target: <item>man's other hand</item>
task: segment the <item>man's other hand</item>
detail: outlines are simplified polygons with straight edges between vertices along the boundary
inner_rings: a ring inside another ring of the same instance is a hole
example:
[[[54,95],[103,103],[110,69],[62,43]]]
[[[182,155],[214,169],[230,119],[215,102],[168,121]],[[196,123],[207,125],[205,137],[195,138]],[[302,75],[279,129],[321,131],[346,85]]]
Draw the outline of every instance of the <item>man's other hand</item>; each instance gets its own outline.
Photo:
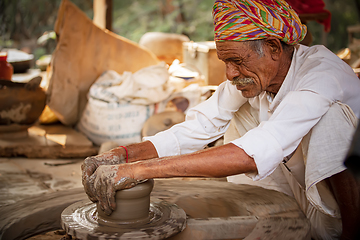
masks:
[[[123,163],[127,162],[126,161],[126,152],[121,148],[119,149],[114,149],[95,156],[87,157],[84,161],[81,167],[82,171],[82,183],[84,187],[86,193],[91,201],[95,202],[96,200],[95,196],[94,196],[90,190],[90,184],[89,180],[91,175],[96,171],[99,166],[106,165],[115,165]]]
[[[116,191],[124,189],[131,188],[135,186],[139,183],[130,173],[129,168],[127,164],[121,164],[119,165],[103,165],[98,167],[94,173],[90,176],[89,181],[89,191],[94,200],[91,201],[97,202],[106,215],[110,215],[114,211],[116,207],[115,196]]]

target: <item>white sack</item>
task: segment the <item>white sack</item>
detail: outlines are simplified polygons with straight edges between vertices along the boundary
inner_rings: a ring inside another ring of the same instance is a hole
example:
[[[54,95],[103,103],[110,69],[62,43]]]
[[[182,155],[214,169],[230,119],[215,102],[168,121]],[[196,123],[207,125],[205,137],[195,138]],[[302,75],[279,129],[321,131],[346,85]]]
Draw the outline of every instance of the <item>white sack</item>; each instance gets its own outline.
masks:
[[[168,84],[168,73],[165,64],[160,64],[141,69],[133,74],[130,72],[125,72],[121,75],[114,71],[105,71],[90,88],[88,95],[88,101],[84,111],[76,127],[82,132],[95,144],[100,145],[105,142],[110,141],[116,142],[120,145],[125,145],[141,141],[141,131],[145,122],[154,112],[154,104],[169,97],[173,90]]]
[[[112,141],[116,142],[120,145],[126,145],[132,143],[136,143],[141,141],[141,130],[145,121],[154,113],[154,104],[150,105],[135,105],[127,103],[108,103],[97,99],[89,98],[88,102],[77,126],[78,129],[88,137],[91,141],[97,145],[100,145],[105,142]]]
[[[140,104],[145,105],[157,103],[167,98],[175,89],[168,84],[169,75],[164,63],[144,68],[132,74],[131,72],[125,72],[121,75],[114,71],[110,70],[103,73],[90,88],[89,93],[89,97],[109,102],[130,102],[133,104]]]

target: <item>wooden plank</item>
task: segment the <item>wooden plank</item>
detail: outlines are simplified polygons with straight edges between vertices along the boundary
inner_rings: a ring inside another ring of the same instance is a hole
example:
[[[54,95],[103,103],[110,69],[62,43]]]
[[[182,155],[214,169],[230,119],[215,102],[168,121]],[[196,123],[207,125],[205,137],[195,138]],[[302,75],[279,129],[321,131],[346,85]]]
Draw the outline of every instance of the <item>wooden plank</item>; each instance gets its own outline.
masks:
[[[56,125],[35,125],[30,127],[26,130],[16,131],[12,132],[0,133],[0,157],[6,157],[25,156],[31,158],[80,158],[98,154],[98,147],[94,146],[92,142],[86,138],[86,136],[70,127],[59,124]]]
[[[81,116],[87,102],[87,94],[89,89],[99,76],[108,70],[113,70],[121,74],[125,71],[131,72],[135,72],[145,67],[158,64],[160,62],[153,53],[134,42],[107,30],[101,29],[93,24],[93,21],[86,16],[78,7],[68,0],[63,0],[58,14],[54,29],[58,38],[56,50],[52,53],[51,69],[49,85],[47,92],[47,104],[61,122],[66,125],[75,125]]]

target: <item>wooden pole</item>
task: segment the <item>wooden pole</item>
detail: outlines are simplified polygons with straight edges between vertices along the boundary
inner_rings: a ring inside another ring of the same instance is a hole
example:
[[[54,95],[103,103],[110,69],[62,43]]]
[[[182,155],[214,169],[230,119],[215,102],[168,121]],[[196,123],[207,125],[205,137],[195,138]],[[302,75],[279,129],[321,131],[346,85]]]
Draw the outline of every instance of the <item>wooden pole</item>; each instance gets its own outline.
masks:
[[[112,29],[112,16],[113,0],[93,0],[93,10],[94,12],[93,23],[97,26],[103,29],[107,29],[111,31]]]
[[[106,13],[106,29],[109,29],[107,30],[112,31],[112,21],[113,15],[112,17],[113,7],[113,0],[106,0],[106,6],[107,4]]]

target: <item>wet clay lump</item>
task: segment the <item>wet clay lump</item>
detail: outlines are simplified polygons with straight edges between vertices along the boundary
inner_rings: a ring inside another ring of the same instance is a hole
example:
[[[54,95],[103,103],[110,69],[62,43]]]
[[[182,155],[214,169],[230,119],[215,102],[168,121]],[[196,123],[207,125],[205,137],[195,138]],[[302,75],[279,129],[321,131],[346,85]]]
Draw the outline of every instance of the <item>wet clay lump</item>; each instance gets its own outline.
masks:
[[[150,199],[150,194],[152,190],[154,185],[154,179],[150,179],[145,182],[139,184],[132,188],[128,189],[121,190],[116,192],[116,209],[109,215],[107,215],[103,212],[98,203],[97,206],[98,218],[101,220],[115,222],[127,222],[147,220],[149,215]]]

